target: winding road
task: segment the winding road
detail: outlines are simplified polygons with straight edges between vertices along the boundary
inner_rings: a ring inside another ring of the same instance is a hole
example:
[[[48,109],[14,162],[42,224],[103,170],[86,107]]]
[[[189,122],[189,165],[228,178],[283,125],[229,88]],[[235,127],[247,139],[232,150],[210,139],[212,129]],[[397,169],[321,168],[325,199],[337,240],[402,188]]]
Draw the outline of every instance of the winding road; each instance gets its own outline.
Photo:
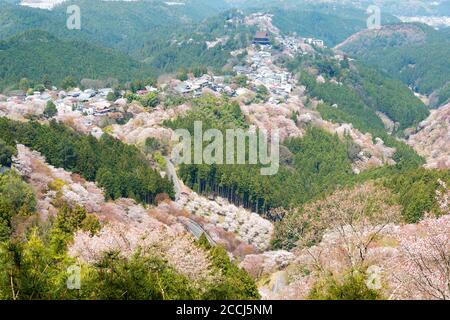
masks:
[[[215,246],[217,244],[216,243],[208,233],[204,230],[202,226],[193,220],[188,218],[182,217],[178,217],[178,221],[180,221],[191,234],[193,234],[196,239],[199,240],[203,234],[207,237],[206,238],[211,246]]]
[[[191,234],[193,234],[198,241],[202,235],[205,235],[210,245],[215,246],[216,242],[212,238],[204,229],[200,224],[191,219],[184,217],[178,217],[178,221],[180,221]],[[172,182],[175,193],[175,201],[179,200],[181,195],[184,184],[178,177],[175,167],[169,157],[165,157],[166,162],[167,164],[166,168],[166,172],[169,178]]]

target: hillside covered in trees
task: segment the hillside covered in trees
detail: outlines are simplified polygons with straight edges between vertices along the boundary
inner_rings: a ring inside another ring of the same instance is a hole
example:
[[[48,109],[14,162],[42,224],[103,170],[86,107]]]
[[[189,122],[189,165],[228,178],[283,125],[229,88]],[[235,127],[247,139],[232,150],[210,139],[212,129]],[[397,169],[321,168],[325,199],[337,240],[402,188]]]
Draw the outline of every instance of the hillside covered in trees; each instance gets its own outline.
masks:
[[[38,82],[42,80],[45,74],[54,85],[59,87],[64,79],[69,76],[74,78],[77,82],[84,78],[99,79],[115,78],[123,82],[141,78],[154,74],[152,68],[137,61],[124,54],[109,49],[78,41],[63,41],[46,32],[36,31],[27,31],[4,41],[0,41],[0,62],[2,66],[0,73],[0,87],[17,84],[23,78],[27,78],[32,81]]]
[[[168,72],[176,72],[180,69],[201,66],[209,67],[218,72],[230,72],[229,68],[222,70],[224,66],[238,62],[230,55],[232,51],[243,48],[250,44],[257,28],[243,24],[245,15],[262,9],[274,15],[274,24],[284,33],[296,33],[325,40],[329,46],[337,44],[353,33],[363,29],[365,24],[365,14],[362,10],[344,7],[337,11],[326,5],[303,4],[299,7],[297,3],[274,7],[264,3],[249,6],[239,3],[224,3],[220,1],[189,1],[183,5],[169,5],[161,1],[118,1],[82,0],[68,1],[50,11],[20,6],[5,0],[0,0],[2,11],[0,15],[0,40],[10,44],[10,49],[2,52],[2,62],[11,66],[0,75],[0,87],[17,84],[22,76],[36,81],[37,72],[45,72],[56,85],[67,75],[77,78],[102,79],[106,77],[114,77],[122,81],[129,80],[133,77],[143,78]],[[67,18],[66,7],[74,4],[79,6],[83,17],[81,30],[70,30],[65,27]],[[49,38],[47,47],[40,47],[38,42],[19,45],[19,39],[24,39],[30,30],[42,30],[42,34],[32,33],[36,39]],[[17,65],[15,58],[19,50],[24,66]],[[31,65],[30,56],[37,58],[35,64]],[[396,18],[386,15],[386,23]],[[207,42],[211,43],[220,40],[215,46],[208,46]],[[80,61],[81,56],[87,56],[86,61]],[[298,24],[299,16],[304,23]],[[243,6],[243,10],[232,9]],[[75,47],[83,51],[76,52]]]
[[[305,85],[309,93],[325,102],[329,106],[335,105],[337,108],[322,107],[322,111],[335,120],[342,121],[346,120],[366,132],[384,132],[383,124],[375,112],[381,112],[400,125],[395,130],[400,131],[418,124],[429,115],[429,111],[422,101],[416,97],[403,83],[382,72],[359,63],[349,64],[348,60],[336,61],[325,55],[315,57],[299,56],[284,62],[285,66],[291,71],[299,75],[301,83]],[[317,77],[308,73],[307,69],[314,70],[318,76],[323,77],[323,81],[316,81]]]
[[[220,246],[211,247],[204,236],[197,241],[177,232],[173,222],[160,222],[147,209],[124,200],[103,202],[105,209],[99,207],[95,210],[87,203],[73,204],[69,199],[71,192],[78,192],[89,186],[88,182],[60,169],[48,166],[40,155],[27,150],[22,146],[18,157],[32,166],[0,173],[0,299],[5,300],[106,300],[200,300],[256,299],[260,297],[255,283],[247,273],[230,260],[225,249]],[[41,205],[47,201],[48,209],[56,211],[51,217],[43,218]],[[78,287],[76,281],[72,283],[71,275],[80,275]],[[19,176],[32,168],[31,177]],[[91,186],[90,191],[101,195],[101,190]],[[75,257],[78,249],[83,257]],[[166,214],[159,211],[159,219]],[[99,250],[98,255],[89,255]],[[105,220],[104,209],[109,220]]]
[[[182,67],[205,66],[221,70],[231,57],[229,52],[244,47],[250,42],[255,30],[247,26],[234,24],[226,21],[240,16],[235,10],[218,13],[217,9],[222,7],[221,3],[198,1],[182,6],[170,6],[160,1],[138,1],[134,2],[114,1],[91,1],[81,0],[65,2],[64,6],[58,6],[51,11],[34,9],[7,3],[2,0],[2,11],[0,15],[0,37],[10,49],[2,52],[2,63],[9,63],[13,65],[1,75],[3,86],[17,83],[20,74],[31,79],[39,71],[38,66],[48,67],[50,79],[56,83],[66,76],[100,79],[107,77],[115,77],[122,81],[167,72],[176,72]],[[73,4],[79,6],[83,17],[81,30],[70,30],[66,28],[67,13],[66,7]],[[227,39],[224,43],[208,48],[207,41],[214,42],[217,38]],[[25,67],[20,68],[15,57],[19,51]],[[31,63],[29,56],[36,57],[35,65],[26,66]],[[48,46],[40,45],[45,37]],[[25,41],[33,38],[36,42]],[[80,57],[86,57],[84,62]],[[44,31],[37,34],[37,30]]]
[[[274,16],[273,24],[285,33],[295,33],[307,37],[312,37],[324,40],[327,46],[332,47],[343,41],[353,34],[366,28],[367,24],[367,15],[365,11],[361,9],[343,5],[336,3],[299,3],[294,1],[290,4],[288,0],[279,6],[268,9]],[[398,22],[397,18],[387,13],[382,16],[382,24],[386,24]]]
[[[207,194],[214,194],[228,199],[232,202],[264,214],[268,214],[270,210],[281,207],[288,208],[298,206],[330,192],[339,186],[350,184],[357,178],[351,167],[353,143],[349,140],[344,141],[320,129],[310,127],[303,138],[291,138],[285,141],[280,148],[280,160],[281,164],[279,172],[273,176],[263,176],[258,173],[262,165],[239,165],[219,164],[207,165],[181,164],[179,173],[184,182],[196,192]],[[202,98],[193,102],[194,109],[173,121],[168,121],[166,125],[174,129],[183,128],[193,132],[194,121],[202,121],[204,130],[214,128],[224,131],[230,128],[246,128],[244,118],[238,106],[225,103],[213,98]],[[414,168],[422,164],[422,159],[409,147],[384,133],[385,141],[398,149],[395,155],[397,164],[393,172]],[[384,128],[377,116],[373,114],[375,120],[379,120],[379,127],[373,127],[374,123],[370,123],[369,130],[375,133],[383,134]],[[368,112],[362,112],[360,116],[367,120]],[[385,172],[375,173],[379,175],[390,174],[389,169]],[[350,110],[348,114],[354,117],[359,116]],[[347,101],[350,95],[346,94]]]
[[[156,0],[129,1],[71,0],[48,11],[18,5],[19,0],[0,0],[0,171],[0,300],[255,300],[259,299],[364,300],[450,299],[450,169],[448,140],[450,111],[450,86],[448,68],[449,30],[438,31],[419,24],[402,24],[393,15],[407,9],[407,0],[392,3],[383,0],[383,28],[365,31],[369,0],[327,1],[299,0],[187,0],[179,3]],[[66,5],[79,4],[82,14],[82,30],[66,30]],[[439,0],[430,3],[419,0],[414,3],[430,14],[446,9]],[[271,46],[254,43],[255,32],[267,30]],[[180,152],[194,161],[179,162],[180,140],[191,144]],[[259,133],[267,133],[270,141],[260,141]],[[272,175],[263,174],[270,166]]]
[[[99,142],[93,136],[84,136],[63,125],[51,122],[49,126],[32,123],[23,124],[15,122],[0,118],[0,130],[2,138],[6,143],[13,147],[15,143],[21,143],[43,153],[50,164],[78,173],[89,181],[96,181],[101,187],[105,188],[107,198],[116,199],[122,197],[132,198],[142,203],[153,203],[158,193],[166,193],[173,196],[171,181],[162,178],[158,172],[150,168],[148,162],[136,147],[126,145],[105,134]]]
[[[390,26],[385,26],[379,31],[364,31],[351,37],[337,47],[356,58],[380,69],[405,83],[416,91],[425,94],[430,94],[434,92],[438,92],[447,84],[449,71],[448,57],[450,53],[450,39],[445,31],[437,31],[428,26],[419,24],[398,24]]]

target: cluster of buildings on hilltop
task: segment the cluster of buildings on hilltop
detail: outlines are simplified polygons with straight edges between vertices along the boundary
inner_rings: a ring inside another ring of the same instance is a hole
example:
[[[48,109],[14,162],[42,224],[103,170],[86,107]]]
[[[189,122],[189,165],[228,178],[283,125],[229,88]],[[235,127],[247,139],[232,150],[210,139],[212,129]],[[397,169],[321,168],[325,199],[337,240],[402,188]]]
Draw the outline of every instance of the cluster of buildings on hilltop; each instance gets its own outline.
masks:
[[[44,112],[47,101],[51,98],[46,96],[46,100],[35,97],[26,99],[22,96],[14,95],[9,97],[3,97],[0,100],[0,115],[1,117],[9,115],[16,119],[25,118],[29,118],[40,115]]]
[[[268,51],[256,51],[250,58],[250,65],[239,65],[234,67],[233,70],[237,75],[245,75],[254,88],[260,85],[264,85],[269,91],[274,98],[270,101],[277,103],[288,98],[293,89],[294,82],[290,73],[277,67],[272,64],[272,54]],[[176,94],[187,96],[198,97],[203,95],[205,88],[220,94],[225,94],[231,97],[237,97],[239,91],[237,85],[232,80],[232,76],[220,76],[204,75],[200,77],[181,82],[177,82],[172,88]]]
[[[238,74],[247,76],[250,81],[256,86],[263,85],[268,89],[272,97],[269,102],[279,103],[281,99],[287,99],[293,88],[294,81],[290,73],[279,68],[273,64],[271,52],[262,50],[260,51],[256,51],[249,56],[249,66],[235,66],[234,71]]]
[[[99,90],[87,89],[83,91],[79,89],[75,89],[67,92],[63,91],[58,92],[58,98],[54,101],[59,113],[69,113],[75,111],[79,111],[84,114],[88,115],[101,116],[113,111],[111,107],[112,103],[107,100],[107,95],[114,90],[110,88],[104,88]]]
[[[298,37],[275,35],[275,39],[281,43],[285,47],[289,48],[293,50],[297,50],[302,48],[301,44],[306,44],[320,48],[326,48],[324,41],[319,39],[313,38],[298,38]],[[266,46],[273,45],[271,42],[269,33],[266,31],[258,31],[255,35],[253,40],[253,44],[258,45]]]
[[[60,91],[57,98],[54,102],[58,111],[57,120],[67,123],[69,120],[77,130],[85,133],[89,133],[95,137],[99,138],[103,133],[102,128],[112,123],[118,123],[128,118],[124,108],[127,104],[126,98],[120,98],[114,101],[109,101],[107,97],[109,93],[114,91],[110,88],[105,88],[97,90],[89,89],[83,91],[79,89],[75,89],[67,92]],[[121,92],[122,96],[125,92]]]
[[[256,50],[249,57],[249,65],[245,66],[235,66],[234,70],[237,74],[246,75],[253,84],[266,86],[272,95],[271,102],[279,103],[280,98],[287,99],[292,91],[294,86],[295,82],[290,73],[279,68],[274,65],[271,51],[272,45],[270,38],[269,33],[265,31],[258,31],[253,40],[253,44],[261,46],[261,50]],[[326,48],[323,40],[312,38],[300,38],[293,36],[282,36],[275,33],[275,39],[282,47],[285,54],[292,56],[299,54],[305,55],[314,52],[314,47],[321,48]],[[260,19],[261,17],[270,19],[264,15],[257,15],[256,18]]]
[[[182,82],[178,84],[173,88],[175,92],[181,95],[191,95],[194,97],[198,97],[202,95],[204,89],[209,89],[216,93],[225,94],[231,97],[236,96],[236,92],[230,85],[226,83],[226,80],[230,78],[225,76],[212,76],[205,74],[199,78],[191,79]]]
[[[308,42],[305,42],[305,39],[291,36],[286,36],[288,37],[280,37],[278,40],[283,48],[283,52],[287,53],[289,56],[293,57],[298,54],[301,54],[306,55],[314,52],[313,44],[309,44]]]
[[[305,43],[315,46],[319,48],[326,48],[326,47],[323,40],[311,38],[304,38],[303,41]]]
[[[74,116],[77,114],[86,116],[98,117],[114,113],[116,109],[114,105],[123,100],[126,105],[126,100],[120,99],[114,103],[107,100],[107,95],[114,90],[110,88],[106,88],[97,90],[89,89],[84,90],[76,89],[67,92],[65,91],[49,90],[42,92],[35,92],[31,95],[16,94],[6,98],[2,105],[4,112],[26,116],[37,116],[43,112],[46,106],[48,101],[53,101],[58,111],[58,116]]]
[[[293,36],[282,36],[279,34],[275,34],[274,37],[275,41],[279,43],[283,48],[286,51],[291,55],[299,53],[304,54],[314,51],[313,47],[322,48],[326,48],[324,41],[319,39],[311,38],[304,38]],[[271,46],[276,44],[271,42],[270,36],[267,31],[258,31],[255,35],[253,41],[253,45],[262,45],[260,46],[271,48]]]

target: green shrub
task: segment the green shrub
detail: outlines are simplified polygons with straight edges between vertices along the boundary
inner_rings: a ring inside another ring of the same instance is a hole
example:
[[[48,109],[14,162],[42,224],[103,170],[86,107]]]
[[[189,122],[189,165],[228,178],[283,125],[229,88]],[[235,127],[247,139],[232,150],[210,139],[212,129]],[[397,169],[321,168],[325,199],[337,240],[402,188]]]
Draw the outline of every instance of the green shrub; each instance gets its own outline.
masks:
[[[36,201],[35,196],[31,188],[15,173],[11,171],[9,171],[0,175],[0,241],[6,240],[11,234],[13,230],[12,225],[12,218],[17,215],[26,216],[35,212],[36,208]]]
[[[54,103],[52,101],[48,101],[46,105],[46,107],[43,114],[46,118],[50,118],[54,117],[57,113],[58,112],[56,107]]]
[[[95,274],[88,285],[96,299],[117,300],[188,300],[199,298],[199,292],[192,285],[191,281],[184,276],[178,273],[165,262],[159,258],[153,257],[142,257],[138,252],[129,259],[120,258],[117,253],[109,253],[96,265]]]
[[[97,218],[93,215],[87,213],[85,209],[79,206],[72,208],[64,204],[59,211],[54,224],[54,228],[60,230],[65,234],[70,235],[80,229],[87,232],[94,234],[100,230],[101,228],[100,224]]]
[[[356,270],[352,270],[343,276],[343,279],[338,279],[334,276],[328,275],[317,281],[309,293],[308,299],[313,300],[382,300],[383,298],[382,294],[375,290],[368,288],[366,284],[367,279],[363,272]]]
[[[426,213],[433,213],[437,215],[443,214],[439,210],[436,198],[436,191],[439,186],[439,178],[447,183],[450,183],[450,172],[447,170],[429,170],[422,168],[420,168],[393,175],[385,180],[385,186],[392,189],[396,193],[398,194],[399,201],[403,208],[402,214],[405,221],[409,223],[415,223],[421,220]]]
[[[226,250],[220,246],[211,247],[204,236],[198,242],[199,246],[208,250],[212,261],[212,266],[216,273],[221,275],[220,279],[207,288],[206,292],[203,294],[202,299],[209,300],[248,300],[259,299],[260,297],[256,284],[246,271],[238,267],[235,262],[231,261]]]
[[[3,166],[11,166],[12,161],[12,157],[16,154],[16,149],[8,145],[1,139],[0,140],[0,167]]]
[[[148,108],[152,108],[156,107],[159,103],[159,99],[158,94],[154,92],[151,92],[147,94],[138,98],[138,100],[144,107]]]

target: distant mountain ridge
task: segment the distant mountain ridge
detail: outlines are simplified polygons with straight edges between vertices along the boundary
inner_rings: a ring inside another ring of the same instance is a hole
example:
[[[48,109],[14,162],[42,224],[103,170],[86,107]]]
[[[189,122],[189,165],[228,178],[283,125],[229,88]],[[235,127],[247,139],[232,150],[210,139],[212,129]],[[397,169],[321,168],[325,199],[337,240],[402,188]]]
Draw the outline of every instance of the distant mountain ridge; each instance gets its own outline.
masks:
[[[385,26],[378,30],[364,30],[352,36],[340,44],[336,48],[365,63],[377,67],[403,82],[418,92],[427,95],[440,92],[450,81],[450,39],[448,31],[437,31],[430,27],[420,24],[396,24]]]
[[[73,40],[79,40],[116,50],[131,56],[135,60],[144,61],[163,72],[177,71],[182,62],[186,67],[202,64],[222,67],[227,61],[228,53],[235,48],[235,43],[227,43],[228,47],[223,50],[221,45],[208,51],[206,41],[215,41],[217,37],[229,35],[231,40],[235,40],[235,35],[246,34],[245,30],[238,29],[233,26],[227,29],[226,20],[229,12],[219,9],[228,7],[217,1],[194,0],[186,2],[186,5],[169,5],[161,1],[144,1],[132,2],[116,1],[82,0],[68,1],[51,11],[36,9],[9,4],[4,0],[0,0],[2,7],[0,14],[0,40],[5,40],[13,36],[29,30],[39,29],[50,33],[62,39]],[[81,12],[81,30],[67,30],[66,25],[67,16],[66,7],[73,4],[79,5]]]
[[[116,78],[123,81],[139,78],[152,74],[151,68],[121,53],[98,46],[93,45],[80,41],[64,41],[45,31],[31,30],[4,41],[0,41],[0,77],[0,87],[14,84],[24,77],[36,81],[40,81],[44,75],[48,76],[54,84],[59,85],[66,76],[71,76],[78,80],[84,78],[99,79]]]

